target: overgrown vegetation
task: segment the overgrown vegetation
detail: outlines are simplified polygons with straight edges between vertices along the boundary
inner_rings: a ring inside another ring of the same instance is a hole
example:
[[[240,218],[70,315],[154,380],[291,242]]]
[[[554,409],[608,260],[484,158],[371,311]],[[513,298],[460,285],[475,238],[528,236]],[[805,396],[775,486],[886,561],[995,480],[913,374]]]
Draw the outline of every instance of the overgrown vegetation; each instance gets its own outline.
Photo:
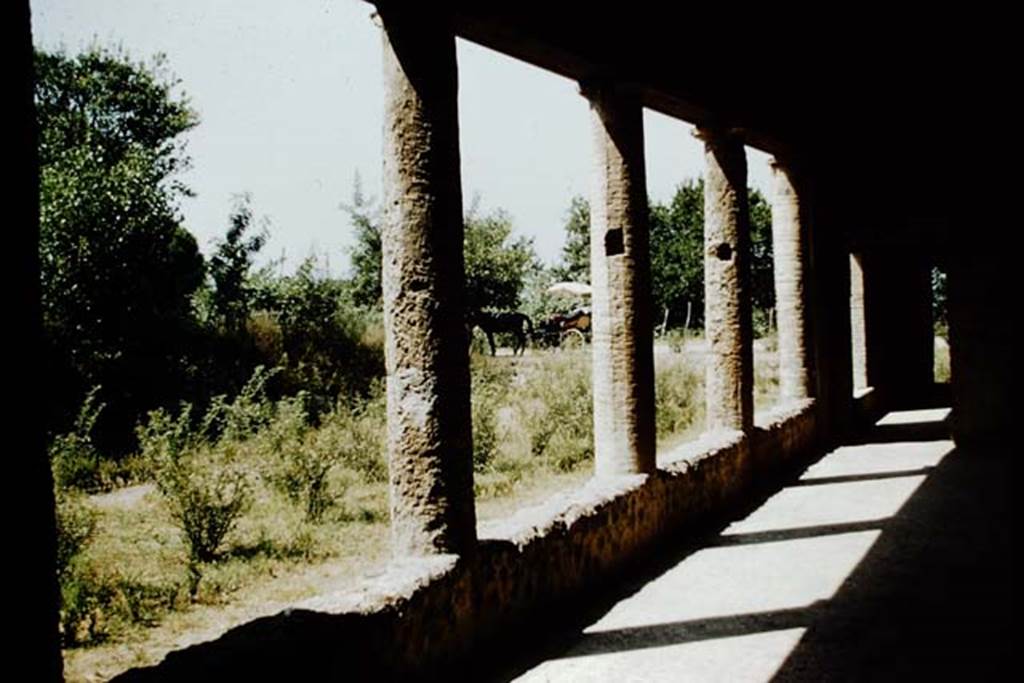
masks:
[[[62,514],[63,566],[75,567],[65,584],[65,632],[76,634],[67,644],[94,643],[122,635],[133,625],[152,623],[170,610],[224,600],[238,589],[271,572],[344,555],[348,549],[338,541],[351,527],[383,525],[387,516],[384,397],[379,385],[355,407],[343,401],[311,423],[302,395],[272,401],[264,387],[274,374],[260,369],[234,400],[219,398],[201,415],[186,403],[176,413],[154,410],[138,428],[140,471],[149,472],[157,486],[134,506],[90,513],[82,500]],[[590,350],[538,352],[519,359],[473,356],[474,463],[478,499],[509,495],[545,479],[591,468],[593,449]],[[678,353],[667,349],[657,355],[656,389],[658,438],[667,446],[700,430],[703,413],[703,360],[694,348],[685,346]]]
[[[61,623],[65,645],[74,647],[116,640],[192,606],[225,602],[238,591],[309,564],[361,554],[381,556],[387,515],[380,215],[358,185],[347,209],[357,229],[349,276],[337,277],[312,256],[291,273],[255,265],[272,225],[256,216],[252,197],[240,194],[211,256],[205,260],[181,220],[178,203],[189,194],[176,175],[190,164],[180,137],[199,121],[161,61],[135,63],[121,53],[95,49],[78,56],[38,53],[40,127],[43,305],[50,373],[49,452],[57,486]],[[533,351],[518,359],[472,355],[473,463],[479,501],[505,496],[588,470],[594,454],[590,350]],[[699,331],[703,313],[701,184],[682,184],[670,204],[651,206],[654,298],[659,310],[669,312],[656,355],[657,434],[664,445],[692,435],[702,425],[704,369],[701,353],[684,327]],[[538,263],[531,240],[516,235],[509,214],[468,209],[464,237],[469,308],[523,309],[541,318],[568,305],[544,294],[554,279],[589,281],[589,207],[584,199],[571,200],[563,262],[551,269]],[[753,192],[755,305],[770,318],[770,243],[766,202]],[[769,362],[758,371],[759,402],[772,401],[773,371]]]

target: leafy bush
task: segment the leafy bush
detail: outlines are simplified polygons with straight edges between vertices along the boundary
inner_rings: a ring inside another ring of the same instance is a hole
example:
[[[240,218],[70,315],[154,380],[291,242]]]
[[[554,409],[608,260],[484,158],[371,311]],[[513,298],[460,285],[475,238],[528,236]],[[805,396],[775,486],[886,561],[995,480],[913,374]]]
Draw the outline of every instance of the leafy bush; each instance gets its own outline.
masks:
[[[96,513],[77,496],[68,494],[58,490],[56,496],[57,573],[60,578],[66,574],[72,563],[93,536],[96,528]]]
[[[473,464],[476,471],[481,472],[488,468],[497,454],[501,438],[498,420],[498,412],[506,400],[509,386],[513,375],[513,367],[504,361],[476,355],[473,359],[473,368],[471,384],[473,452]]]
[[[103,607],[111,603],[114,591],[89,566],[76,566],[62,577],[60,583],[61,603],[60,626],[64,647],[102,640],[108,634],[103,615]]]
[[[147,449],[146,455],[154,470],[157,486],[166,499],[171,515],[181,530],[189,552],[190,592],[195,595],[201,575],[201,563],[214,561],[226,535],[231,531],[252,502],[252,486],[250,475],[237,459],[234,444],[225,440],[209,445],[188,428],[190,407],[185,405],[177,418],[172,419],[161,411],[151,412],[149,424],[139,430]],[[203,427],[209,427],[211,412],[203,419]],[[222,405],[211,409],[215,416],[222,412]]]
[[[150,582],[116,571],[112,574],[104,574],[89,564],[83,562],[73,564],[71,570],[61,578],[61,603],[60,624],[63,646],[70,647],[101,642],[122,631],[130,624],[154,625],[162,614],[175,608],[182,593],[182,585],[174,581]]]
[[[253,436],[272,421],[274,413],[274,404],[267,398],[267,383],[280,372],[280,368],[267,369],[263,366],[257,366],[249,379],[232,401],[227,401],[225,396],[221,395],[213,398],[201,424],[201,434],[209,439],[243,440]]]
[[[105,406],[97,401],[97,396],[101,387],[96,386],[86,396],[80,408],[71,432],[56,436],[50,444],[50,456],[54,478],[59,489],[76,489],[84,491],[95,491],[104,488],[100,466],[100,454],[93,442],[92,435],[97,420]]]
[[[521,421],[529,434],[531,455],[542,458],[558,470],[569,471],[593,456],[593,416],[589,356],[565,353],[546,356],[517,392],[520,396],[517,405]]]
[[[296,397],[279,402],[277,417],[269,429],[268,440],[270,445],[272,462],[268,478],[293,502],[303,504],[307,521],[320,522],[324,514],[334,501],[335,495],[330,489],[329,475],[334,467],[340,462],[342,455],[336,432],[324,425],[318,430],[311,430],[308,425],[304,393]]]
[[[346,466],[357,472],[366,482],[377,483],[388,481],[388,467],[386,455],[386,402],[382,381],[371,390],[370,398],[351,407],[343,405],[338,408],[339,418],[346,412],[349,419],[348,446],[343,453]]]
[[[303,504],[307,522],[320,522],[325,514],[343,494],[350,480],[333,474],[342,467],[369,481],[384,481],[387,473],[383,457],[384,441],[384,405],[382,395],[352,407],[340,402],[333,411],[323,416],[318,429],[311,428],[304,402],[305,394],[279,402],[277,417],[268,429],[260,447],[265,451],[264,460],[270,462],[267,478],[293,502]]]
[[[704,416],[704,384],[703,367],[697,367],[684,356],[658,356],[656,360],[655,387],[656,431],[659,439],[682,433],[702,424]]]
[[[256,284],[256,304],[263,313],[259,326],[249,325],[260,332],[262,346],[272,353],[280,349],[279,356],[265,358],[265,362],[282,367],[280,382],[282,393],[290,396],[304,390],[308,395],[307,407],[314,416],[331,411],[338,396],[366,396],[375,380],[383,375],[383,339],[376,316],[353,304],[351,292],[343,281],[330,278],[318,269],[319,263],[312,257],[302,263],[294,275],[276,278],[264,272]],[[269,319],[276,324],[276,331],[269,324]]]

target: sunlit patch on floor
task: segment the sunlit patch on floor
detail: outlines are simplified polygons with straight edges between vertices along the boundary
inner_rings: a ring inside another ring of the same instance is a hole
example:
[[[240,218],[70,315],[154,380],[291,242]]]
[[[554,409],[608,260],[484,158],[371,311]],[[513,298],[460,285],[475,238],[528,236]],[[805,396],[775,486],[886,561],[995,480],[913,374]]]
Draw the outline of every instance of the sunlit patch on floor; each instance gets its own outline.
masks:
[[[883,426],[902,424],[916,424],[934,422],[940,422],[946,419],[951,413],[951,409],[947,407],[899,411],[894,411],[887,414],[875,424]]]
[[[835,599],[890,525],[897,524],[901,510],[954,448],[950,440],[905,441],[901,439],[839,448],[808,469],[798,481],[778,492],[745,518],[732,523],[713,540],[611,608],[602,618],[586,627],[566,651],[532,669],[518,681],[694,681],[770,680],[800,643],[807,630],[836,610]],[[877,424],[881,426],[938,424],[949,414],[947,409],[892,413]]]

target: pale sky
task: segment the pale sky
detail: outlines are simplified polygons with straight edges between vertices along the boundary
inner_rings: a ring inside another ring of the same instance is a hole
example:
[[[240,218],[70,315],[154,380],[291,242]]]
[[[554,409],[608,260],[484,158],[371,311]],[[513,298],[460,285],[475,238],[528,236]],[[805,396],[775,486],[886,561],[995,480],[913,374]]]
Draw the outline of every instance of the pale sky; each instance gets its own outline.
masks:
[[[370,19],[372,6],[360,0],[84,0],[30,0],[35,45],[77,52],[94,41],[107,46],[121,44],[136,61],[162,51],[202,121],[187,137],[193,167],[183,178],[198,195],[182,202],[185,223],[208,254],[214,238],[224,235],[234,193],[251,192],[256,215],[269,217],[272,235],[263,259],[285,256],[288,270],[314,250],[328,257],[333,272],[347,272],[352,228],[340,205],[351,198],[354,179],[360,173],[366,195],[380,198],[383,100],[380,31]],[[517,232],[534,238],[538,254],[549,263],[557,260],[564,239],[563,224],[572,195],[588,193],[592,154],[588,106],[574,82],[465,41],[458,40],[462,179],[466,207],[477,194],[483,211],[501,207],[512,215]],[[648,192],[653,199],[666,202],[680,182],[703,174],[703,150],[686,123],[645,110]],[[748,148],[750,184],[765,192],[769,186],[768,156]]]

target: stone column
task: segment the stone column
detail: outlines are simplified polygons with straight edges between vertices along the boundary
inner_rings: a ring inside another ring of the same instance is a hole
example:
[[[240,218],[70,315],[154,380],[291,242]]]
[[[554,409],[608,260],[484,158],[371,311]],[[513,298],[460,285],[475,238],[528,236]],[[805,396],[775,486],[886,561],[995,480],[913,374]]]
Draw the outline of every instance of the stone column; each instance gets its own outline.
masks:
[[[701,129],[696,133],[705,143],[706,174],[704,195],[705,331],[709,349],[706,377],[707,428],[711,430],[728,429],[750,433],[753,428],[753,339],[750,291],[750,243],[747,186],[747,167],[742,139],[734,131]]]
[[[863,268],[859,254],[851,254],[849,258],[850,276],[851,345],[852,349],[853,387],[855,391],[862,391],[870,386],[869,380],[867,342],[868,336],[867,327],[866,296],[865,292],[866,286]]]
[[[6,336],[14,362],[9,364],[4,376],[8,395],[18,397],[5,405],[5,416],[18,427],[18,457],[8,459],[6,468],[11,480],[17,482],[15,494],[8,497],[10,521],[5,539],[11,548],[17,548],[18,562],[9,562],[6,568],[16,595],[11,610],[18,622],[13,641],[7,647],[9,666],[34,672],[30,678],[39,681],[64,681],[58,624],[60,595],[56,573],[57,543],[54,491],[41,408],[50,398],[45,380],[48,368],[41,361],[45,359],[41,304],[39,241],[39,174],[37,117],[33,101],[33,44],[28,0],[17,0],[4,6],[8,38],[5,47],[6,86],[5,101],[9,139],[5,149],[4,165],[10,172],[5,199],[5,221],[18,229],[9,230],[4,250],[8,258],[4,271],[8,295],[4,321],[11,331]]]
[[[841,190],[848,183],[827,177],[816,183],[813,229],[809,236],[811,275],[808,291],[812,312],[816,388],[815,395],[818,417],[818,433],[823,446],[838,444],[849,429],[853,415],[853,382],[851,331],[850,245],[844,239],[854,228],[848,224],[849,199]]]
[[[392,545],[395,556],[464,552],[475,544],[468,339],[465,326],[463,227],[457,106],[457,72],[454,36],[440,12],[386,5],[379,8],[383,30],[385,96],[384,153],[383,292],[387,381],[387,415]]]
[[[808,399],[814,394],[807,314],[808,309],[806,292],[807,244],[807,231],[806,214],[801,205],[801,195],[792,168],[775,159],[772,163],[774,179],[774,195],[772,203],[772,230],[777,318],[780,396],[783,401]]]
[[[652,472],[656,469],[652,311],[642,109],[638,97],[606,83],[581,84],[581,92],[590,99],[596,164],[591,202],[591,269],[593,317],[593,371],[595,470],[599,476]]]

